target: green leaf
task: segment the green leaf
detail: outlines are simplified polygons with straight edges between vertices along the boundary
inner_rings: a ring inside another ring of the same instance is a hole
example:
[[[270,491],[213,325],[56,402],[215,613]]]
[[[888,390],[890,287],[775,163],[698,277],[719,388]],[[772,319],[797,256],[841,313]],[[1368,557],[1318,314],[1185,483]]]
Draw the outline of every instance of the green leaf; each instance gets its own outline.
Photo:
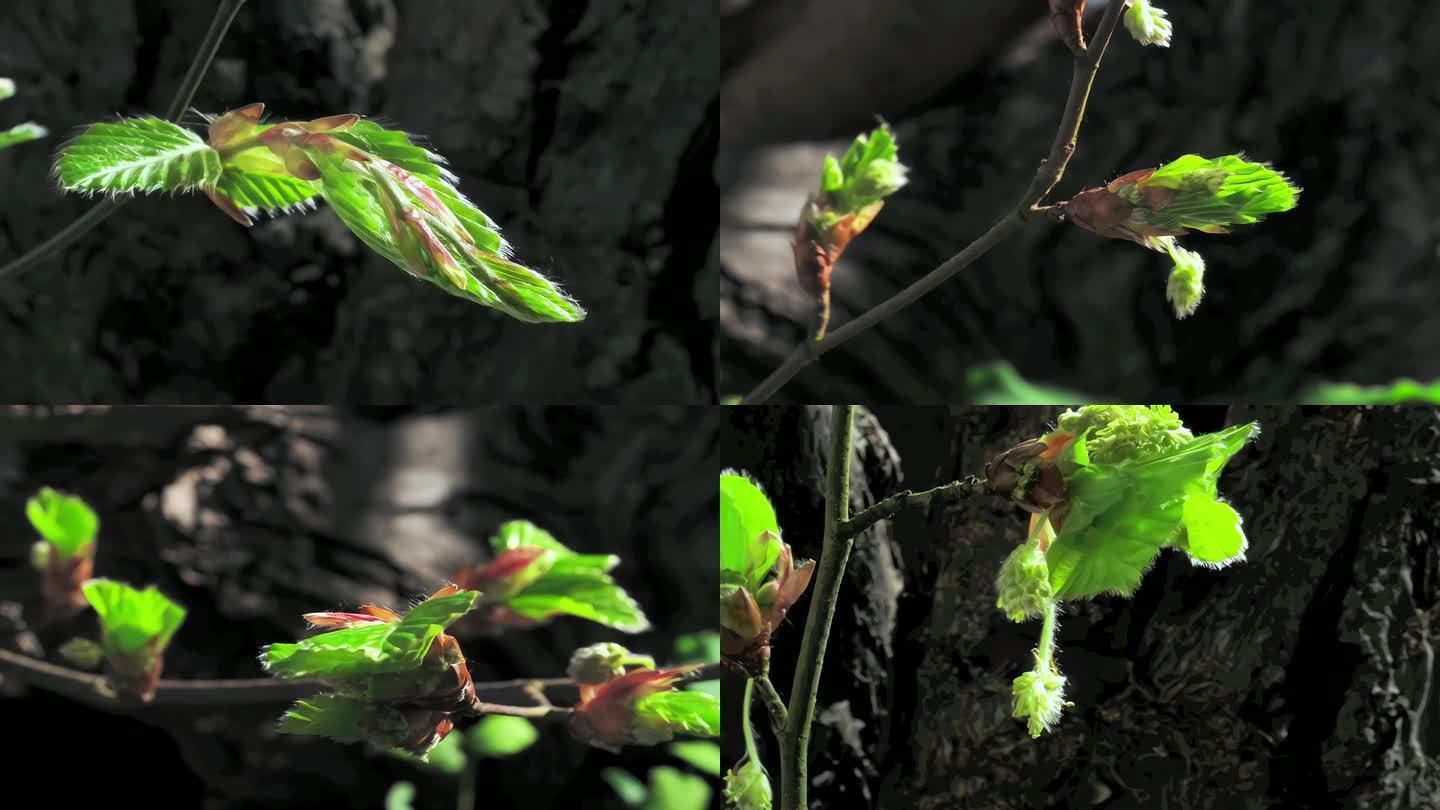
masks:
[[[45,487],[28,500],[26,506],[27,517],[35,530],[64,557],[70,557],[79,552],[83,546],[93,542],[98,534],[99,520],[95,513],[82,499]]]
[[[574,554],[572,550],[558,542],[551,534],[532,523],[523,519],[504,523],[497,529],[497,533],[490,538],[489,542],[495,554],[522,547],[538,546],[567,554]]]
[[[1035,384],[1025,380],[1009,363],[999,361],[973,366],[966,371],[966,384],[968,391],[963,401],[981,405],[1011,405],[1071,403],[1082,403],[1088,401],[1089,397],[1061,388]]]
[[[668,749],[672,755],[684,761],[696,769],[712,776],[719,777],[721,770],[721,752],[717,743],[698,741],[686,741],[669,744]]]
[[[365,722],[371,711],[370,705],[358,699],[327,693],[314,695],[309,698],[297,701],[282,718],[278,726],[278,732],[289,734],[323,736],[345,743],[359,742],[366,739]]]
[[[60,655],[75,666],[84,669],[95,669],[103,659],[104,655],[103,647],[95,642],[85,638],[71,638],[59,647]]]
[[[321,194],[316,184],[287,174],[254,170],[247,170],[234,165],[226,165],[214,191],[230,200],[238,207],[252,215],[261,212],[271,215],[286,213],[301,213],[314,207],[314,200]]]
[[[888,126],[883,124],[867,134],[858,135],[840,160],[827,156],[822,173],[821,193],[830,199],[829,211],[839,217],[854,214],[894,193],[906,184],[907,168],[898,161],[898,146]]]
[[[461,735],[452,733],[448,735],[428,751],[426,755],[422,758],[402,752],[401,756],[412,757],[420,761],[426,766],[434,770],[451,775],[458,775],[466,769],[467,761]]]
[[[417,606],[395,623],[366,625],[326,632],[295,643],[269,644],[261,653],[262,666],[274,676],[285,678],[344,676],[407,672],[420,667],[430,646],[449,624],[471,609],[478,594],[474,591],[462,591],[449,596],[429,599]]]
[[[705,810],[709,806],[712,790],[703,778],[692,774],[688,774],[667,766],[657,766],[649,771],[650,784],[647,801],[643,806],[643,810]]]
[[[1231,506],[1207,494],[1198,494],[1186,497],[1183,507],[1183,518],[1184,530],[1177,545],[1188,553],[1194,562],[1212,567],[1222,567],[1243,558],[1247,543],[1241,524],[1241,517]]]
[[[387,792],[385,799],[385,810],[414,810],[413,801],[416,795],[416,789],[412,783],[405,781],[401,781],[392,784]]]
[[[1065,600],[1083,598],[1103,593],[1131,595],[1160,550],[1174,541],[1182,525],[1184,504],[1189,496],[1215,498],[1219,473],[1232,456],[1258,432],[1258,424],[1252,423],[1197,437],[1176,450],[1110,464],[1081,465],[1066,476],[1072,506],[1059,534],[1046,555],[1056,599]],[[1076,457],[1084,459],[1085,435],[1075,441]]]
[[[26,122],[12,126],[8,130],[0,131],[0,149],[43,138],[49,134],[46,128],[36,122]]]
[[[1297,205],[1300,191],[1287,177],[1264,164],[1248,161],[1238,154],[1209,159],[1197,155],[1187,154],[1159,168],[1151,175],[1138,183],[1138,187],[1170,189],[1174,191],[1163,207],[1150,208],[1141,204],[1132,214],[1133,218],[1162,231],[1181,233],[1183,228],[1221,232],[1226,226],[1257,223],[1267,215],[1291,210]]]
[[[628,807],[637,808],[641,807],[647,799],[649,792],[647,786],[628,772],[616,767],[607,767],[602,772],[602,777]]]
[[[720,634],[715,631],[705,631],[680,636],[676,639],[674,647],[677,662],[682,664],[695,663],[718,663],[720,659]]]
[[[650,623],[638,605],[602,568],[582,564],[581,555],[558,560],[552,569],[530,586],[504,602],[512,610],[535,620],[546,620],[559,615],[570,615],[596,622],[624,632],[637,633],[650,629]]]
[[[721,571],[738,572],[743,578],[749,591],[755,592],[773,567],[781,551],[781,536],[774,508],[760,488],[749,478],[733,471],[725,471],[720,476],[720,565]]]
[[[1423,383],[1407,378],[1401,378],[1388,385],[1364,386],[1337,383],[1314,386],[1303,392],[1297,400],[1302,404],[1333,405],[1397,404],[1440,404],[1440,379],[1430,383]]]
[[[187,191],[215,186],[222,173],[220,155],[194,133],[175,124],[154,117],[141,117],[91,125],[78,137],[63,147],[54,169],[64,190],[115,194],[132,192]]]
[[[469,749],[477,755],[485,757],[507,757],[521,752],[532,746],[538,740],[538,733],[533,725],[525,718],[500,715],[488,715],[466,732],[466,739]]]
[[[96,612],[102,625],[102,643],[108,656],[127,656],[163,651],[184,620],[187,611],[151,586],[141,592],[127,584],[107,579],[91,579],[82,584],[83,594]]]
[[[687,691],[669,691],[650,694],[635,703],[636,716],[652,727],[666,727],[677,732],[683,732],[701,736],[718,736],[720,732],[720,700],[713,695],[701,692]]]

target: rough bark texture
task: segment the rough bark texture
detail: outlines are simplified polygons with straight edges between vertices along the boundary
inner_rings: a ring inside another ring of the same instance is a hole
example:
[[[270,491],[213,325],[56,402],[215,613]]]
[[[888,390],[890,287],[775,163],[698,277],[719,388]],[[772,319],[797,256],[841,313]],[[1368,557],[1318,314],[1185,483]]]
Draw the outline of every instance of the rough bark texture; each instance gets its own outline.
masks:
[[[536,630],[462,641],[476,681],[562,676],[570,651],[589,643],[617,639],[666,659],[678,634],[713,629],[715,489],[712,477],[720,416],[693,409],[536,409],[339,414],[322,409],[258,408],[225,411],[146,408],[57,415],[11,410],[0,422],[0,472],[8,484],[0,509],[6,543],[0,565],[0,599],[37,604],[38,579],[28,566],[29,527],[24,522],[24,499],[43,484],[77,492],[93,504],[103,519],[96,575],[155,585],[187,606],[189,615],[166,657],[166,678],[250,678],[262,676],[255,658],[262,644],[299,636],[304,612],[372,602],[399,607],[444,582],[463,564],[485,559],[485,537],[507,518],[531,518],[574,548],[621,555],[617,577],[651,617],[655,631],[633,639],[579,620],[560,620]],[[63,766],[50,759],[83,732],[86,751],[101,759],[91,780],[69,786],[66,799],[78,804],[115,800],[130,806],[234,808],[264,807],[377,806],[393,781],[410,780],[420,789],[416,807],[454,807],[454,779],[326,740],[276,736],[272,726],[284,706],[151,708],[115,718],[33,689],[5,705],[6,722],[27,741],[14,772],[49,775]],[[675,764],[660,748],[630,748],[620,757],[583,747],[554,722],[542,723],[542,742],[524,756],[482,766],[482,797],[523,797],[527,807],[620,806],[598,775],[604,767],[619,766],[642,776],[651,764]],[[49,649],[65,639],[41,634]]]
[[[1058,630],[1059,661],[1075,703],[1052,732],[1033,742],[1010,712],[1010,681],[1028,667],[1039,623],[1011,624],[994,608],[994,578],[1007,552],[1023,540],[1024,514],[1001,500],[980,497],[927,515],[907,514],[892,524],[888,547],[903,561],[904,593],[876,615],[896,616],[885,701],[874,712],[889,719],[878,744],[865,749],[878,774],[865,781],[875,799],[865,803],[817,782],[813,807],[1020,808],[1436,808],[1440,802],[1440,668],[1434,655],[1440,586],[1440,526],[1433,512],[1440,472],[1440,412],[1429,408],[1324,409],[1191,407],[1179,411],[1199,431],[1256,418],[1264,430],[1228,467],[1220,491],[1243,515],[1250,544],[1247,562],[1219,572],[1193,567],[1177,552],[1165,551],[1133,599],[1105,598],[1069,605]],[[895,477],[896,453],[912,490],[979,472],[993,453],[1044,432],[1058,409],[962,408],[956,410],[891,408],[877,411],[894,451],[887,463],[857,479],[879,496]],[[727,433],[749,436],[761,469],[796,465],[792,434],[772,438],[776,407],[764,421],[734,416]],[[827,705],[869,698],[875,686],[836,676],[828,665],[822,685]],[[797,531],[783,519],[810,494],[781,490],[776,494],[788,538]],[[858,776],[867,766],[853,756],[827,769]]]
[[[1317,379],[1384,382],[1399,376],[1440,377],[1440,322],[1428,312],[1440,289],[1435,269],[1440,230],[1431,210],[1429,179],[1440,175],[1433,94],[1414,95],[1415,82],[1440,70],[1440,5],[1425,0],[1385,2],[1206,2],[1164,4],[1176,28],[1171,49],[1141,48],[1121,30],[1100,69],[1076,155],[1056,199],[1189,152],[1212,155],[1243,151],[1290,174],[1304,189],[1298,209],[1227,236],[1195,236],[1185,242],[1207,259],[1206,297],[1193,317],[1177,322],[1164,298],[1168,259],[1125,242],[1102,240],[1071,226],[1036,222],[905,313],[821,360],[780,395],[789,402],[957,402],[966,398],[965,370],[984,361],[1007,359],[1028,377],[1112,398],[1274,401]],[[902,160],[912,167],[911,184],[895,196],[835,270],[833,326],[895,293],[976,238],[1021,192],[1049,147],[1065,96],[1071,54],[1053,37],[1039,1],[1031,3],[1038,39],[1016,38],[1008,55],[955,78],[951,95],[923,111],[896,122]],[[812,308],[792,282],[786,231],[818,179],[820,153],[841,144],[753,151],[722,149],[722,165],[731,166],[722,195],[722,389],[746,391],[779,362],[801,336]],[[835,137],[823,119],[795,138]]]
[[[836,807],[856,806],[843,801],[871,803],[878,765],[872,754],[881,743],[884,720],[893,697],[892,648],[895,636],[895,605],[902,583],[902,571],[887,529],[881,526],[862,544],[856,544],[848,565],[821,678],[810,768],[811,780],[826,787],[817,796],[830,797]],[[767,407],[727,409],[731,417],[721,439],[723,464],[750,473],[774,499],[785,541],[792,545],[798,559],[819,559],[823,530],[825,457],[830,427],[829,406]],[[899,459],[884,432],[870,414],[862,410],[856,416],[851,510],[862,509],[900,486]],[[771,677],[787,702],[810,600],[808,595],[791,608],[786,624],[774,634]],[[727,705],[739,705],[741,692],[733,688],[725,694]],[[732,735],[726,752],[739,752],[744,740]],[[757,725],[769,729],[763,710],[757,709]],[[766,746],[774,743],[768,732],[761,735]],[[778,763],[769,767],[778,776]],[[739,724],[726,721],[727,730]]]
[[[137,199],[62,255],[0,284],[0,387],[13,401],[398,402],[710,401],[713,388],[716,272],[714,216],[715,184],[717,21],[669,1],[465,2],[455,0],[251,1],[240,14],[194,104],[208,113],[263,100],[272,114],[293,119],[355,111],[425,136],[461,178],[460,188],[503,225],[520,258],[564,283],[591,312],[583,325],[527,326],[416,281],[359,245],[328,210],[264,222],[246,232],[201,197]],[[158,113],[167,105],[213,13],[209,2],[58,2],[19,0],[0,9],[0,76],[14,77],[20,93],[0,108],[5,121],[37,120],[53,131],[51,139],[0,152],[0,261],[9,261],[63,227],[92,203],[56,194],[47,173],[51,155],[76,127],[119,114]]]

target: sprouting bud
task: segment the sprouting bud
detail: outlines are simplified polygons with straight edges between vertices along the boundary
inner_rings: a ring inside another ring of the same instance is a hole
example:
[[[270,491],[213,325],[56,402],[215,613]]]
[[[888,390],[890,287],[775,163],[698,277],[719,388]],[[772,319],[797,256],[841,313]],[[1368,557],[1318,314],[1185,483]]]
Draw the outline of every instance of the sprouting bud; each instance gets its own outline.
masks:
[[[1035,669],[1016,678],[1012,687],[1012,717],[1028,719],[1028,729],[1033,739],[1037,738],[1057,722],[1063,709],[1075,705],[1064,700],[1063,694],[1066,680],[1050,660],[1041,660],[1037,654]]]
[[[739,810],[772,810],[773,804],[772,789],[767,772],[759,760],[747,757],[744,761],[727,773],[724,782],[724,796],[729,806]]]
[[[1194,437],[1171,407],[1166,405],[1088,405],[1076,410],[1066,410],[1058,419],[1059,430],[1078,435],[1086,432],[1086,448],[1090,462],[1097,464],[1117,463],[1165,453],[1187,445]]]
[[[1128,239],[1158,252],[1167,250],[1159,237],[1180,236],[1196,230],[1208,233],[1227,233],[1229,226],[1257,223],[1270,214],[1292,210],[1297,204],[1300,191],[1287,177],[1264,164],[1248,161],[1238,154],[1209,159],[1190,153],[1154,170],[1139,170],[1122,175],[1105,186],[1083,190],[1063,206],[1069,222],[1104,237]]]
[[[907,184],[907,168],[898,161],[898,147],[888,126],[883,124],[871,132],[857,137],[841,158],[826,155],[822,171],[819,192],[807,198],[795,230],[794,256],[798,280],[805,291],[816,297],[821,313],[821,324],[816,339],[823,337],[829,311],[830,272],[850,242],[868,227],[883,206],[884,199]]]
[[[1038,534],[1014,549],[1004,563],[997,581],[998,598],[996,605],[1011,621],[1020,622],[1040,616],[1049,609],[1054,599],[1054,593],[1049,580],[1049,571],[1044,551],[1040,547]]]
[[[1148,0],[1130,0],[1131,4],[1124,14],[1124,24],[1132,36],[1142,45],[1157,45],[1163,47],[1169,47],[1173,31],[1173,27],[1165,11],[1155,6]]]
[[[1177,318],[1184,318],[1194,313],[1204,292],[1203,279],[1205,264],[1200,254],[1181,248],[1170,237],[1168,247],[1168,251],[1175,263],[1168,279],[1166,297],[1171,302]]]
[[[1085,50],[1082,22],[1087,0],[1050,0],[1050,15],[1053,28],[1071,51],[1082,54]]]
[[[567,669],[567,676],[582,684],[600,684],[625,674],[627,665],[637,665],[647,669],[653,669],[655,665],[653,657],[635,654],[620,644],[609,642],[602,642],[578,649],[572,654]]]
[[[502,551],[485,565],[459,571],[453,580],[462,588],[480,591],[482,601],[493,603],[503,601],[521,592],[549,572],[560,555],[555,551],[541,546],[524,546]]]

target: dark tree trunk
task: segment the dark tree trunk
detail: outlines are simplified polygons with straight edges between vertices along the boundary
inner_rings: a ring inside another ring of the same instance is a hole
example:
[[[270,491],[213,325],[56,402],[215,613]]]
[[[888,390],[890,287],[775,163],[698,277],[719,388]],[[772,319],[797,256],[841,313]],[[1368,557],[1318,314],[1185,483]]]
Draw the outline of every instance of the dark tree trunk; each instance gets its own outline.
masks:
[[[1434,654],[1440,585],[1440,522],[1434,512],[1440,454],[1440,412],[1429,408],[1180,408],[1197,431],[1257,419],[1264,431],[1229,465],[1220,492],[1245,517],[1249,561],[1219,572],[1193,567],[1177,552],[1165,552],[1133,599],[1103,598],[1068,605],[1058,632],[1059,658],[1074,703],[1053,731],[1034,741],[1010,714],[1010,681],[1027,668],[1039,623],[1011,624],[994,607],[994,579],[1007,552],[1023,539],[1024,513],[995,498],[976,498],[926,515],[904,514],[880,542],[903,561],[903,593],[882,606],[844,593],[836,633],[852,634],[881,616],[896,616],[893,638],[845,640],[850,648],[893,651],[883,685],[836,674],[834,653],[821,683],[826,708],[848,701],[886,719],[880,741],[865,747],[865,760],[830,746],[824,755],[848,757],[819,769],[862,778],[873,799],[862,803],[827,779],[814,785],[813,807],[1022,808],[1260,807],[1434,808],[1440,805],[1440,669]],[[1056,409],[971,408],[941,409],[879,409],[892,451],[886,464],[855,471],[867,501],[894,486],[897,457],[911,490],[982,472],[992,454],[1047,431]],[[776,407],[760,413],[786,413],[790,422],[734,415],[727,430],[747,438],[763,482],[771,470],[810,466],[794,448],[819,445],[795,428],[799,411]],[[818,535],[817,475],[787,474],[794,485],[774,491],[787,537]],[[793,650],[802,628],[795,625],[776,651]]]
[[[475,681],[562,676],[571,651],[590,642],[619,641],[668,660],[676,635],[714,629],[714,481],[700,471],[714,468],[719,415],[698,409],[491,409],[418,413],[407,408],[344,414],[318,408],[11,410],[0,418],[0,472],[9,483],[0,511],[7,546],[0,568],[0,598],[25,603],[29,617],[39,600],[38,577],[29,568],[24,499],[45,484],[86,497],[102,518],[95,574],[158,588],[187,607],[189,615],[166,656],[166,678],[256,678],[260,645],[299,637],[305,611],[348,609],[369,601],[398,608],[444,584],[461,566],[488,558],[486,539],[506,519],[531,519],[577,550],[621,556],[615,576],[650,616],[656,630],[634,639],[580,620],[557,620],[542,628],[462,641]],[[198,806],[202,795],[216,808],[313,807],[324,798],[350,807],[377,806],[393,781],[410,780],[421,791],[416,807],[454,806],[455,779],[323,739],[277,736],[272,729],[284,705],[236,708],[152,707],[115,719],[37,690],[5,712],[38,753],[16,770],[49,772],[51,755],[81,726],[93,751],[128,765],[142,754],[165,779],[150,786],[134,775],[75,786],[68,798],[82,804],[98,791],[129,806]],[[599,776],[613,765],[643,774],[651,764],[674,764],[661,748],[630,748],[620,757],[584,747],[554,723],[543,723],[541,743],[522,757],[482,765],[483,796],[522,797],[533,807],[618,806]],[[41,639],[50,650],[68,637],[42,631]]]

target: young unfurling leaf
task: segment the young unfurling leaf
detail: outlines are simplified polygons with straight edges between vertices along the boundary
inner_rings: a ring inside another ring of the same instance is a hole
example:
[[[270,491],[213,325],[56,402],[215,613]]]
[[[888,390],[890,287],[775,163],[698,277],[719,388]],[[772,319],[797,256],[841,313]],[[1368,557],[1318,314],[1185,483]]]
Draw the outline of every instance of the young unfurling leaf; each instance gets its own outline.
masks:
[[[133,118],[93,125],[62,150],[54,169],[65,191],[117,193],[164,191],[200,191],[234,221],[249,227],[258,213],[277,214],[304,212],[322,196],[356,237],[388,261],[456,296],[490,307],[526,322],[574,322],[585,318],[584,307],[544,275],[514,260],[495,223],[459,192],[441,157],[414,144],[407,135],[346,113],[307,121],[262,122],[263,104],[252,104],[208,119],[208,143],[183,126],[153,118]]]
[[[106,579],[92,579],[83,584],[83,592],[99,618],[101,626],[101,645],[112,682],[121,693],[146,701],[153,697],[163,665],[164,652],[173,636],[185,619],[186,610],[151,586],[142,591],[123,583]]]
[[[91,125],[78,137],[64,146],[55,165],[55,174],[64,190],[112,194],[192,191],[213,187],[222,173],[221,155],[191,131],[173,123],[152,117],[137,117]]]

